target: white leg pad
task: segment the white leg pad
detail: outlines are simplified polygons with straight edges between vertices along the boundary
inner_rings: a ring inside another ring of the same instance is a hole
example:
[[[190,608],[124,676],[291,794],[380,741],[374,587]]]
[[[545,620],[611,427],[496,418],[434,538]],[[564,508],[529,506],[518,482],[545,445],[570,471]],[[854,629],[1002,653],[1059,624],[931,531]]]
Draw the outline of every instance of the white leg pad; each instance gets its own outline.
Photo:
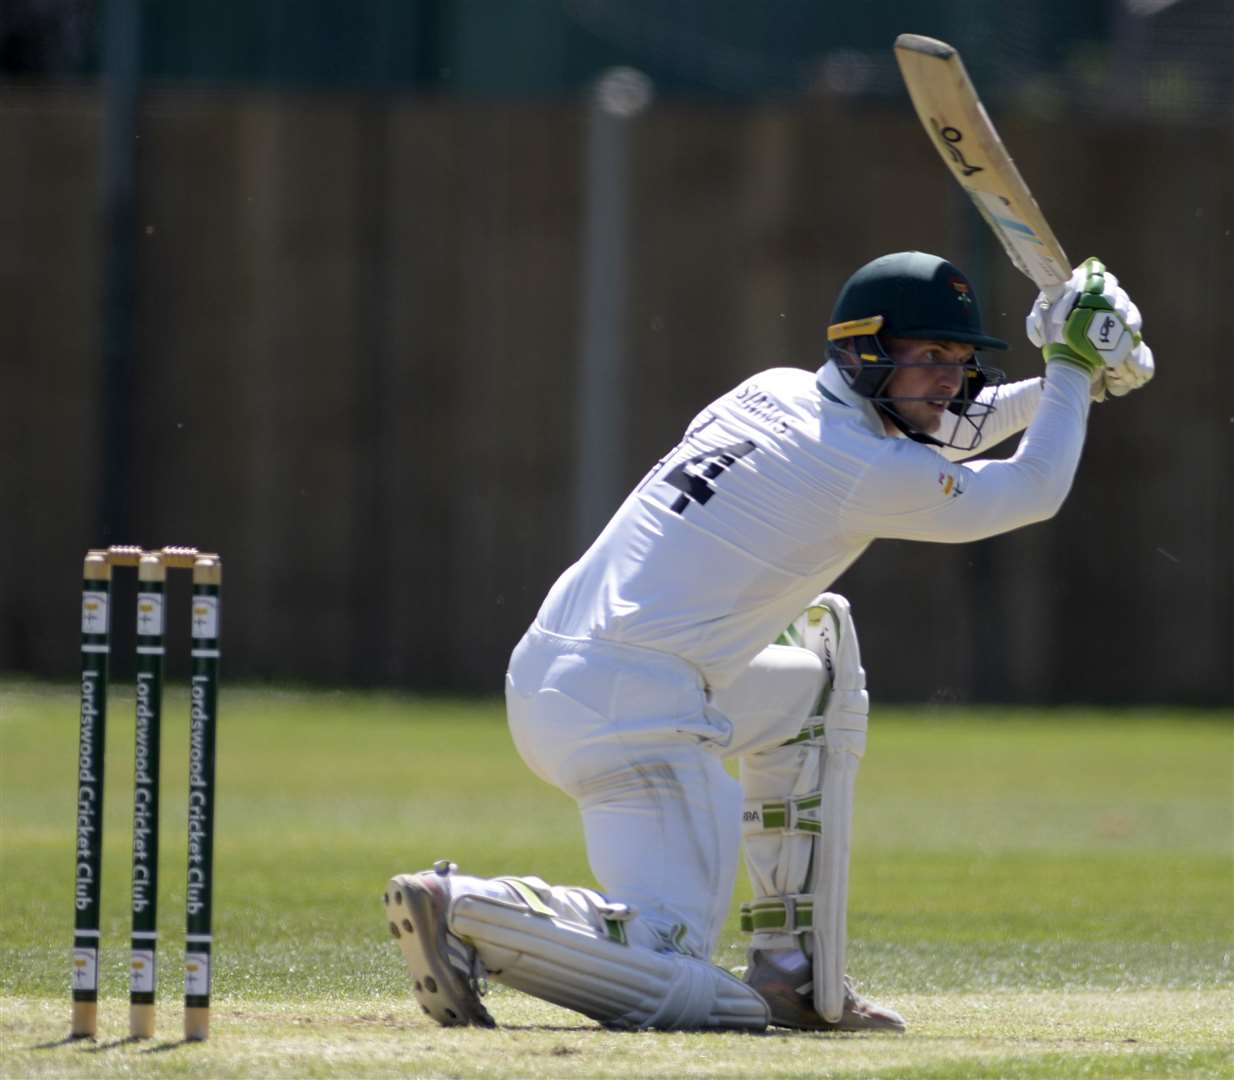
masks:
[[[857,771],[866,746],[868,699],[855,629],[846,598],[824,592],[786,632],[785,643],[811,649],[823,660],[826,678],[817,716],[810,718],[797,741],[749,757],[742,763],[747,795],[744,823],[747,861],[756,899],[743,909],[743,926],[755,932],[754,948],[784,948],[796,939],[812,957],[814,1009],[827,1021],[838,1022],[844,1009],[847,907],[853,797]]]
[[[500,900],[481,895],[459,895],[450,903],[449,929],[474,947],[491,980],[584,1014],[612,1027],[674,1029],[721,1028],[763,1030],[770,1020],[767,1005],[756,992],[721,968],[690,956],[620,942],[595,927],[536,910],[517,900]]]
[[[825,758],[820,810],[823,824],[818,863],[813,879],[814,899],[813,909],[816,944],[813,953],[815,1008],[826,1021],[839,1021],[844,1007],[847,934],[847,913],[853,798],[858,767],[865,750],[868,701],[863,690],[859,693],[837,690],[832,693],[824,718]]]

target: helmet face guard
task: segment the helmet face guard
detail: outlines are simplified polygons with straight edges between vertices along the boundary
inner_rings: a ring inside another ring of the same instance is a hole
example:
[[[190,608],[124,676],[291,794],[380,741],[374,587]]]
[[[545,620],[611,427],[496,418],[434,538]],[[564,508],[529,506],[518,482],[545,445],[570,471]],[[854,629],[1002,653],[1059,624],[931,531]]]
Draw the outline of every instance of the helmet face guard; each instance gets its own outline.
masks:
[[[956,266],[940,257],[912,250],[882,256],[860,268],[847,280],[836,300],[827,332],[827,358],[835,362],[852,388],[868,400],[906,436],[920,442],[967,451],[977,448],[985,422],[994,410],[997,387],[1007,379],[1001,370],[983,367],[975,354],[965,363],[961,388],[947,407],[955,422],[941,425],[935,434],[917,429],[903,414],[900,407],[911,399],[887,394],[887,387],[900,364],[886,352],[883,342],[893,338],[962,343],[977,349],[1007,349],[1007,343],[984,332],[976,295],[971,283]]]
[[[949,425],[945,419],[937,432],[923,432],[904,416],[898,407],[902,403],[935,399],[886,394],[886,389],[897,369],[902,366],[887,353],[875,332],[834,339],[828,343],[827,355],[837,366],[854,391],[872,402],[906,437],[926,444],[970,451],[979,445],[985,423],[996,408],[997,388],[1006,381],[1006,374],[1001,369],[982,366],[975,352],[963,365],[964,378],[957,393],[947,406],[947,412],[955,418]],[[950,367],[954,364],[912,364],[914,368]],[[881,327],[882,319],[867,320],[876,329]],[[994,391],[980,401],[979,396],[987,387]]]

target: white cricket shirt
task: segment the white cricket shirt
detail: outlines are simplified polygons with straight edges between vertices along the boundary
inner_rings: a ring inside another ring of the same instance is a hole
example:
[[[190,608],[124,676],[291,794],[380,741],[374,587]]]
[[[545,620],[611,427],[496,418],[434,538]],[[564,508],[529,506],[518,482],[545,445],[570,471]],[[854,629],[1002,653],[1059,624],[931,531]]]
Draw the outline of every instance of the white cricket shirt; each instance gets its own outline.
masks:
[[[1079,459],[1090,400],[1088,378],[1074,366],[1050,363],[1046,378],[1005,385],[973,455],[1028,426],[1013,458],[959,464],[960,454],[886,434],[878,410],[851,390],[840,372],[830,362],[818,374],[788,367],[761,372],[717,400],[695,418],[681,443],[658,463],[622,504],[593,545],[553,585],[536,618],[541,628],[567,637],[610,641],[668,652],[696,666],[711,687],[724,687],[878,537],[957,543],[995,535],[1054,515],[1067,494]]]

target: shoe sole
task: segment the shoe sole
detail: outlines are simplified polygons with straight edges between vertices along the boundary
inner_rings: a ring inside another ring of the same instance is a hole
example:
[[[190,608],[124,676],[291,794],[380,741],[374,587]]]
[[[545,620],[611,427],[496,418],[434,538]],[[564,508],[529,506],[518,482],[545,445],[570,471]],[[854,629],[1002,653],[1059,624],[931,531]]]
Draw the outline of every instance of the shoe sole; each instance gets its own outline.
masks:
[[[479,1026],[493,1028],[496,1024],[470,983],[448,960],[445,887],[427,884],[417,875],[398,875],[388,882],[383,900],[390,931],[400,947],[413,985],[413,992],[424,1013],[443,1026]]]

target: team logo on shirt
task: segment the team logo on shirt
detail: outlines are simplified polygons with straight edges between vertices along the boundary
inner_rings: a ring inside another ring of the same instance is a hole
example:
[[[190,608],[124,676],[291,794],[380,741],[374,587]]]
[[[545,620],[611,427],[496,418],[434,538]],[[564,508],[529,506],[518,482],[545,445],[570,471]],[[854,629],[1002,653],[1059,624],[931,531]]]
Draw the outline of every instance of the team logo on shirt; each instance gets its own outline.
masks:
[[[966,486],[966,474],[962,472],[954,473],[943,470],[938,475],[938,482],[945,496],[958,496],[963,493]]]

